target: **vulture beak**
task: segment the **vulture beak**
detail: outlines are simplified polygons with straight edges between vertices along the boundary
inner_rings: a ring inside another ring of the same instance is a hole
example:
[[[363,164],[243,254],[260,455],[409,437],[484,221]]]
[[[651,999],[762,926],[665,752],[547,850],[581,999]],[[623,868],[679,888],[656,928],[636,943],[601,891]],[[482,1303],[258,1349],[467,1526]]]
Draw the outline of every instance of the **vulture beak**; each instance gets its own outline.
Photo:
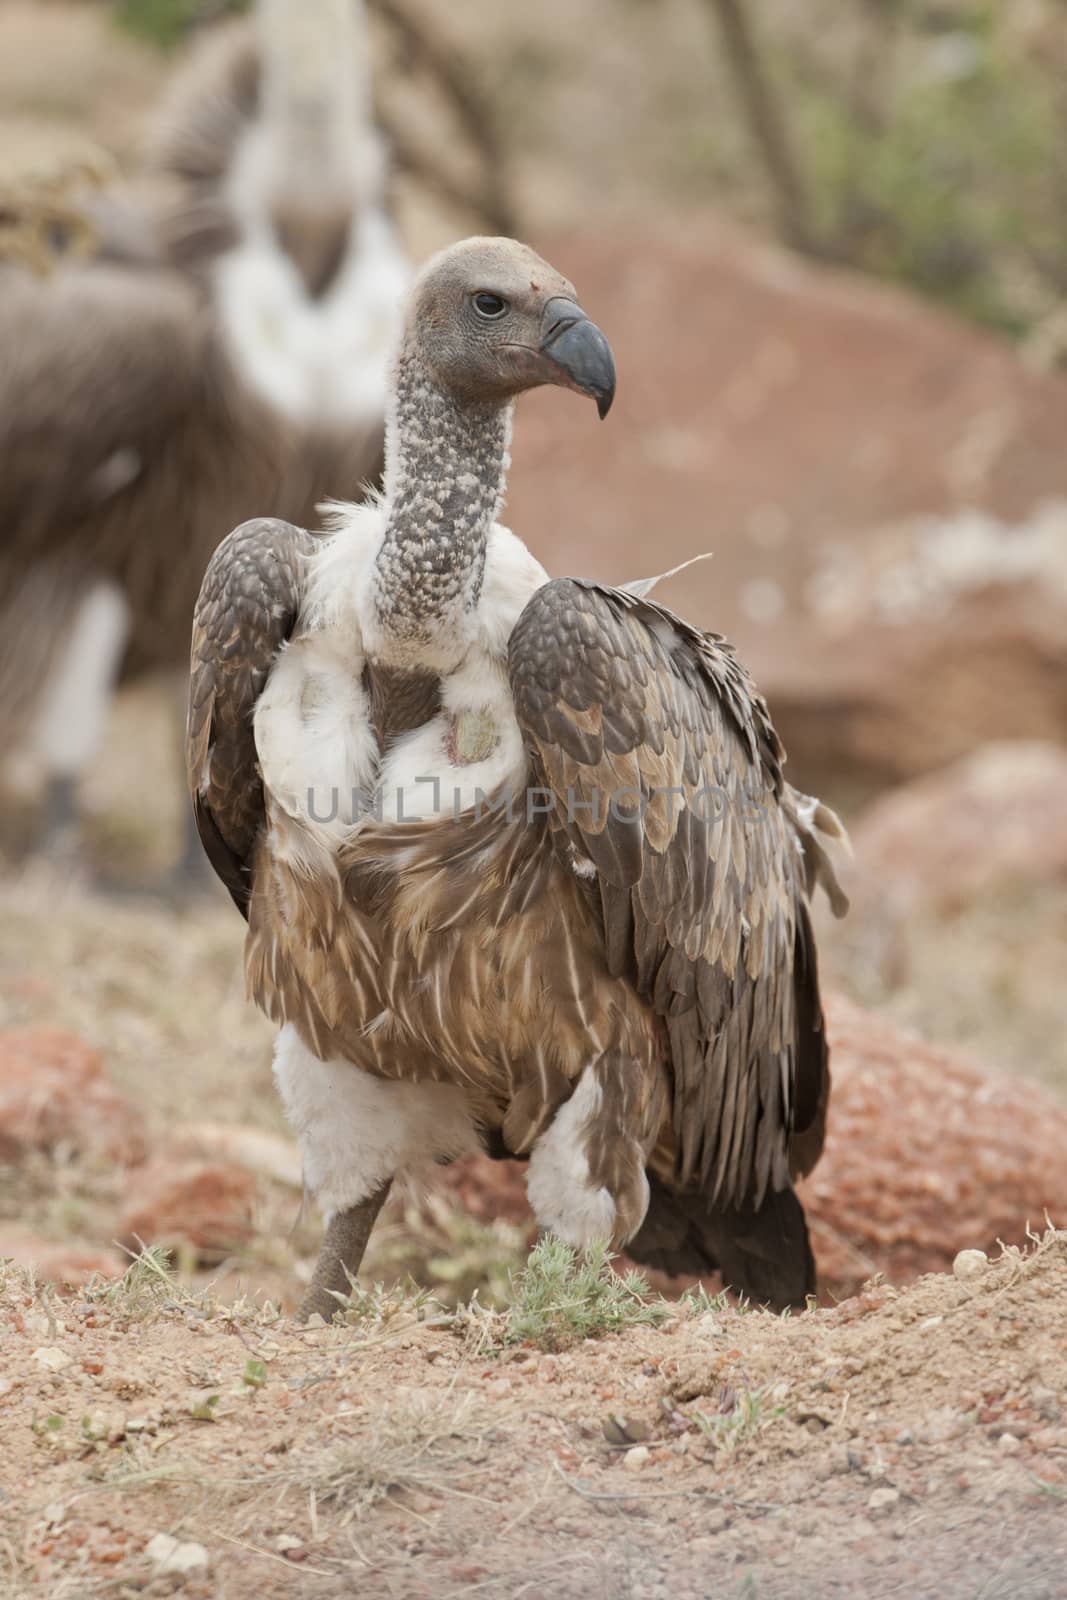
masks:
[[[616,383],[614,358],[607,338],[576,303],[558,295],[547,302],[542,316],[539,352],[554,369],[552,381],[594,398],[602,421],[612,406]]]

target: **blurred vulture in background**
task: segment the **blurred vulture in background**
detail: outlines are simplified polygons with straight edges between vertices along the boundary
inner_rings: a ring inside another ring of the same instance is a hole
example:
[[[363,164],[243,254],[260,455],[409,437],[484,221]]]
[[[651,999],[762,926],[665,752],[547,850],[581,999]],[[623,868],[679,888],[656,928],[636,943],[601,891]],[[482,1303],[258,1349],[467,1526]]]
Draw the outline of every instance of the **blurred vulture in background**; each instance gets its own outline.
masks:
[[[87,207],[99,240],[93,260],[70,257],[44,276],[15,261],[0,268],[0,574],[5,614],[0,632],[0,750],[19,753],[47,790],[41,844],[53,847],[76,821],[78,779],[99,746],[115,681],[122,675],[186,667],[191,612],[207,562],[223,534],[246,517],[267,513],[312,526],[323,498],[358,499],[380,475],[386,371],[410,270],[392,219],[386,146],[372,106],[368,23],[360,0],[259,0],[254,20],[227,25],[201,41],[177,76],[148,160],[162,198],[150,207],[131,206],[105,190]]]

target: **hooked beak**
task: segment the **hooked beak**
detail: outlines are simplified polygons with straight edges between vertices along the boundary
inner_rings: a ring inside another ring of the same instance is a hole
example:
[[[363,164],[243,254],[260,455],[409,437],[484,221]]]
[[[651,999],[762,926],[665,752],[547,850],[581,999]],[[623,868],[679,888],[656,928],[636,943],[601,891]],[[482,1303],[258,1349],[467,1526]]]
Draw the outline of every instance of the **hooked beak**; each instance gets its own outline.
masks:
[[[553,381],[595,399],[600,420],[605,418],[613,402],[616,384],[615,364],[610,345],[604,334],[576,303],[563,297],[554,297],[545,305],[541,326],[540,353],[559,373],[553,372]]]

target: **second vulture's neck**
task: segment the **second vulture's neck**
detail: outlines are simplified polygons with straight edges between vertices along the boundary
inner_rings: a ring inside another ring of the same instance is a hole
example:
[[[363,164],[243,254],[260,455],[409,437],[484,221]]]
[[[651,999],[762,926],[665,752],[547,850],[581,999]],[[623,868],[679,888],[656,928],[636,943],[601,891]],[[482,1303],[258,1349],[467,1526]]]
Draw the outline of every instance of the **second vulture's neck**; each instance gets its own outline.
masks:
[[[480,599],[488,536],[501,508],[509,456],[513,404],[461,401],[441,388],[407,339],[397,363],[395,397],[387,426],[384,536],[375,562],[370,595],[370,654],[384,665],[441,672],[458,665],[470,642],[474,612]]]

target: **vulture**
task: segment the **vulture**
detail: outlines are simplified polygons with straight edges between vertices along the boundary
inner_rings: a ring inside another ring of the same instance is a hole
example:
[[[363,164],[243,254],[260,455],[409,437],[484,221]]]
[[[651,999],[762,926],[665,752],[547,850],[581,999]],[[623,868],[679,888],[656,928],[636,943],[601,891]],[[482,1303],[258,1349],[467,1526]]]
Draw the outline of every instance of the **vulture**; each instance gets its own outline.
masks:
[[[99,742],[116,675],[170,669],[184,683],[191,612],[220,531],[264,510],[306,523],[326,496],[356,499],[380,476],[387,366],[411,273],[391,218],[382,140],[371,113],[366,21],[356,0],[259,0],[257,15],[208,41],[179,76],[157,134],[152,166],[169,199],[154,215],[106,214],[100,259],[63,262],[44,278],[13,264],[0,269],[0,569],[6,613],[0,635],[0,748],[22,750],[48,782],[48,815],[56,829],[74,820],[77,779]]]
[[[218,546],[194,612],[187,750],[191,800],[206,854],[245,918],[248,993],[278,1027],[274,1079],[301,1146],[306,1184],[326,1215],[323,1246],[300,1314],[329,1317],[357,1266],[394,1177],[475,1150],[527,1160],[528,1194],[539,1224],[577,1247],[600,1238],[671,1274],[720,1272],[737,1291],[774,1307],[803,1302],[814,1287],[813,1255],[793,1182],[820,1154],[830,1082],[808,898],[818,880],[844,909],[825,842],[842,833],[834,813],[788,786],[768,709],[730,647],[649,599],[647,583],[619,589],[576,578],[551,579],[519,540],[499,524],[515,397],[541,384],[592,396],[603,418],[612,404],[616,376],[609,342],[578,304],[573,286],[527,247],[510,239],[470,238],[431,259],[413,288],[388,400],[384,491],[377,502],[335,509],[326,539],[275,518],[246,521]]]

